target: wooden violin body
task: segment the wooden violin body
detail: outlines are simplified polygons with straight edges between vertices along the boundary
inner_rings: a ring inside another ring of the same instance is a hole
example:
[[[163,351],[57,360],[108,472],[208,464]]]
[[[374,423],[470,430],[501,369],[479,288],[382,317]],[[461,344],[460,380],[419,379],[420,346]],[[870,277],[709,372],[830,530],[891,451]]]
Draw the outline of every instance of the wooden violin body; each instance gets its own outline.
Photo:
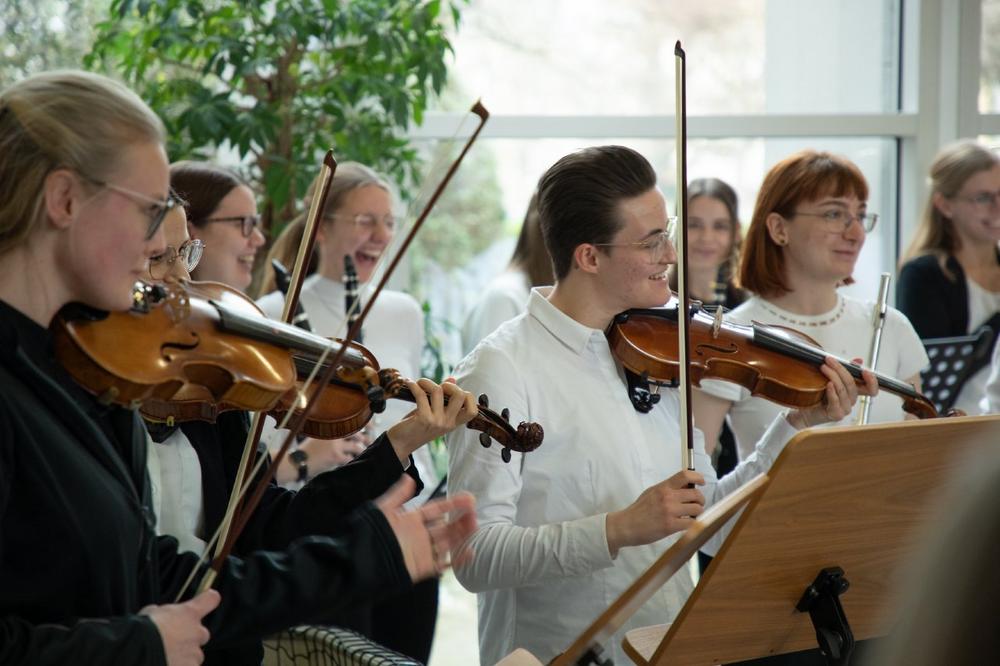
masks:
[[[805,408],[818,404],[823,398],[828,379],[818,370],[828,354],[811,338],[791,329],[755,324],[747,326],[722,321],[721,311],[715,318],[694,305],[690,328],[690,364],[692,380],[696,385],[706,378],[733,382],[749,390],[752,394],[788,407]],[[678,377],[677,360],[677,307],[667,307],[627,311],[617,316],[606,333],[612,352],[627,369],[654,382],[671,383]],[[879,387],[902,398],[904,410],[921,418],[937,417],[937,413],[932,403],[908,384],[876,373]],[[838,358],[859,385],[863,385],[862,367]]]
[[[257,307],[239,292],[219,283],[198,283],[195,289],[184,289],[172,284],[156,286],[138,282],[133,297],[133,308],[126,312],[100,313],[90,317],[74,318],[58,317],[54,325],[56,356],[77,382],[99,396],[100,401],[128,406],[174,404],[169,413],[178,420],[213,419],[218,412],[228,409],[266,410],[293,387],[296,375],[294,363],[286,347],[227,332],[219,327],[220,315],[205,294],[238,311],[251,314]]]
[[[280,421],[288,411],[298,411],[306,404],[303,384],[324,355],[329,356],[343,344],[264,317],[256,305],[241,293],[220,283],[206,282],[137,284],[131,311],[58,318],[54,326],[57,356],[76,381],[106,402],[140,408],[145,417],[160,421],[215,420],[220,412],[235,409],[265,411]],[[414,401],[407,385],[395,370],[380,368],[374,355],[358,343],[349,343],[331,380],[323,389],[301,432],[323,439],[345,437],[361,429],[389,398]],[[506,409],[499,415],[487,409],[485,396],[480,396],[480,412],[466,427],[481,431],[480,442],[487,447],[494,439],[502,445],[504,460],[510,460],[510,451],[528,452],[540,446],[544,433],[537,423],[522,423],[515,429],[508,423]]]

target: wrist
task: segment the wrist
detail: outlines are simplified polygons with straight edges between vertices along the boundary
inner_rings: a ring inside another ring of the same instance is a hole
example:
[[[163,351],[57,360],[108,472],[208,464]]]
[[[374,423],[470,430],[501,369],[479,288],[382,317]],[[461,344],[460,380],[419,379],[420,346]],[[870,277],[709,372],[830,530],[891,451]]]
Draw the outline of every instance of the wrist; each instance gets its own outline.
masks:
[[[794,410],[786,413],[785,418],[790,425],[797,430],[801,430],[810,427],[804,413],[800,410]]]
[[[420,446],[419,442],[415,445],[405,433],[404,428],[401,422],[393,425],[385,433],[389,440],[389,442],[401,464],[406,465],[410,455]]]
[[[608,551],[612,559],[617,558],[619,550],[625,545],[623,533],[624,511],[617,511],[615,512],[610,512],[606,515],[605,526]]]

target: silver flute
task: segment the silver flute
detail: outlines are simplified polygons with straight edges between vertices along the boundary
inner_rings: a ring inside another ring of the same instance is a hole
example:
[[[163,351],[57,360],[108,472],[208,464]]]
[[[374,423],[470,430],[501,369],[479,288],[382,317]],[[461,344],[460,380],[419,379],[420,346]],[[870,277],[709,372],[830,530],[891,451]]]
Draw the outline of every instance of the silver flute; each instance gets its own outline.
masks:
[[[878,360],[882,333],[886,317],[889,286],[891,281],[891,273],[882,273],[881,276],[878,297],[873,313],[873,334],[868,356],[865,360],[865,366],[874,370]],[[872,398],[866,395],[860,397],[857,421],[858,426],[868,424],[870,414]]]

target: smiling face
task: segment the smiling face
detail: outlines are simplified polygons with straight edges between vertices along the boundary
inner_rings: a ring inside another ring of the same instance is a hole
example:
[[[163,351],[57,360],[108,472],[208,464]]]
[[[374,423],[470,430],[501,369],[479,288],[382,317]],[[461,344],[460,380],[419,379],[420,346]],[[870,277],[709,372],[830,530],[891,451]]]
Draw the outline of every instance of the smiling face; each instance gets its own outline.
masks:
[[[716,270],[730,257],[735,235],[735,221],[731,218],[727,206],[721,200],[708,196],[698,196],[690,201],[688,208],[688,256],[689,266],[693,269]]]
[[[979,245],[1000,243],[1000,164],[990,169],[977,172],[967,179],[954,197],[946,198],[937,193],[934,198],[934,204],[942,214],[953,222],[955,230],[963,244]]]
[[[148,279],[148,258],[163,251],[165,243],[161,226],[150,240],[146,238],[155,208],[146,198],[161,202],[167,199],[169,188],[168,162],[163,147],[156,142],[129,145],[122,150],[119,165],[102,180],[116,187],[101,187],[86,193],[82,179],[77,178],[80,190],[79,212],[60,240],[55,263],[71,299],[103,310],[127,310],[131,305],[132,287],[137,280]],[[144,197],[126,194],[124,189]]]
[[[217,281],[242,291],[251,284],[255,254],[266,241],[259,228],[255,227],[249,236],[243,236],[240,221],[204,222],[200,227],[189,225],[190,237],[201,239],[205,245],[201,261],[193,273],[194,279]],[[245,185],[237,185],[220,202],[208,218],[241,218],[258,214],[253,192]]]
[[[804,282],[815,283],[829,283],[833,288],[852,275],[858,257],[865,241],[865,231],[856,216],[866,212],[867,203],[852,195],[838,197],[826,196],[816,200],[800,202],[789,219],[774,213],[767,220],[772,240],[782,247],[787,283],[793,286]],[[838,226],[821,217],[831,211],[839,211],[853,218],[845,230],[842,223]]]
[[[652,247],[667,229],[668,221],[665,199],[658,189],[654,188],[641,195],[623,200],[618,204],[618,213],[622,226],[610,242],[610,247],[603,248],[605,256],[597,273],[597,287],[603,300],[611,304],[614,311],[623,311],[630,308],[641,308],[662,306],[670,299],[670,292],[666,273],[668,266],[676,261],[676,253],[668,240],[660,252],[655,252]],[[654,262],[654,254],[660,254]]]
[[[380,258],[395,234],[391,195],[378,185],[365,185],[347,193],[338,208],[324,216],[324,221],[317,238],[323,259],[323,274],[330,279],[339,280],[343,273],[343,256],[350,255],[354,261],[359,281],[363,283],[370,279]]]

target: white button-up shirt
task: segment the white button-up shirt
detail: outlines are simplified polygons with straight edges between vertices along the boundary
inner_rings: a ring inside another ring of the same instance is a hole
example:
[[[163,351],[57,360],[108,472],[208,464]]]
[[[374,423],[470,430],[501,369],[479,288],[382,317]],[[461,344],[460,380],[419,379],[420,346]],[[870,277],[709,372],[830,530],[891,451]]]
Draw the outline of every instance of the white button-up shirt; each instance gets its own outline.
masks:
[[[525,455],[514,453],[510,464],[503,464],[496,446],[483,450],[475,432],[459,428],[449,436],[449,492],[469,491],[477,498],[478,530],[471,539],[475,560],[455,572],[464,586],[478,593],[480,656],[482,664],[493,664],[517,647],[524,647],[544,662],[567,648],[582,630],[612,603],[676,538],[676,534],[650,545],[623,548],[614,560],[608,552],[606,514],[629,506],[646,488],[682,470],[677,391],[664,390],[659,404],[648,414],[637,413],[628,398],[624,377],[610,350],[603,332],[580,324],[547,302],[547,288],[533,290],[526,313],[504,324],[473,351],[456,370],[458,385],[476,394],[486,393],[494,410],[510,409],[510,422],[535,421],[543,425],[545,436],[541,448]],[[703,491],[709,502],[726,494],[759,471],[765,471],[795,430],[780,417],[764,437],[759,451],[719,483],[716,479],[698,430],[695,437],[695,468],[707,478]],[[605,648],[615,663],[629,663],[620,647],[621,635],[630,628],[672,621],[693,587],[687,570],[679,572],[640,609]]]

